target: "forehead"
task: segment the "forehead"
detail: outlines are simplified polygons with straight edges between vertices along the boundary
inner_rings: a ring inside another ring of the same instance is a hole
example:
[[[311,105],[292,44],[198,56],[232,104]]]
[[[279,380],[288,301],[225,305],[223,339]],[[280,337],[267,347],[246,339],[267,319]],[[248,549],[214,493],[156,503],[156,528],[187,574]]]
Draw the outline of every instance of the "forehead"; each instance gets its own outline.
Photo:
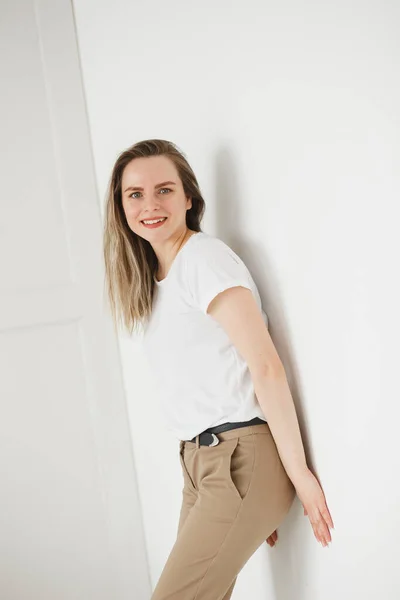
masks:
[[[142,185],[146,183],[156,184],[165,180],[171,179],[178,182],[178,176],[176,168],[173,162],[165,156],[154,156],[150,157],[143,157],[134,159],[128,163],[123,172],[122,179],[122,186],[127,185]]]

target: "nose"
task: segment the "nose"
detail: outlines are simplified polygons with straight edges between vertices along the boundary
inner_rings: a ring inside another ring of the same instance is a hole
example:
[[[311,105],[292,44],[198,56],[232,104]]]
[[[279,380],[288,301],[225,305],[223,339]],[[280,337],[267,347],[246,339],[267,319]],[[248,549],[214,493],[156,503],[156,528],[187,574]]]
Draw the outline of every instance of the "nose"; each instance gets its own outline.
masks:
[[[152,212],[156,209],[158,210],[160,207],[160,201],[158,197],[157,199],[157,195],[149,194],[145,196],[144,205],[144,209],[148,211],[148,212]]]

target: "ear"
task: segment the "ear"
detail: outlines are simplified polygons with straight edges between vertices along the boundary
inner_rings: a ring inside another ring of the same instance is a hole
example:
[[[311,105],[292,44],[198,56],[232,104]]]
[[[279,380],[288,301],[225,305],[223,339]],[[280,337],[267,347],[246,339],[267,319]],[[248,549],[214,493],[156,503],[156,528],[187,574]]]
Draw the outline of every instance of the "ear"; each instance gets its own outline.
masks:
[[[192,208],[192,199],[193,198],[189,197],[187,199],[187,210],[188,210]]]

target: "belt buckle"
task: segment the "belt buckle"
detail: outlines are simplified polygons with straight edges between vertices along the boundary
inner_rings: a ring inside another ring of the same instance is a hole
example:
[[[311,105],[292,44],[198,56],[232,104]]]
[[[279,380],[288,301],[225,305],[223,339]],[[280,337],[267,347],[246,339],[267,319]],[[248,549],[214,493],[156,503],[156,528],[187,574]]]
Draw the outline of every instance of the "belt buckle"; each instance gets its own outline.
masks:
[[[211,443],[207,444],[207,446],[215,446],[219,444],[220,442],[219,438],[216,435],[216,434],[208,432],[203,432],[203,435],[211,436]]]

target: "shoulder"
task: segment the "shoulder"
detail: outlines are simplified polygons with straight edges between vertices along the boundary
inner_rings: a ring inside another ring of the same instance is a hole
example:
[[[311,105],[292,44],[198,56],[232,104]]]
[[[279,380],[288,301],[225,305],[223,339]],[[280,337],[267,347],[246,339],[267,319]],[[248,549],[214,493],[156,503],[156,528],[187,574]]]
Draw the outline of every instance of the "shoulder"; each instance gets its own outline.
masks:
[[[220,238],[204,232],[201,232],[196,235],[197,239],[192,241],[196,242],[191,246],[190,259],[194,258],[199,261],[206,260],[204,261],[222,259],[232,260],[238,264],[244,265],[243,261],[231,247]]]
[[[240,286],[248,288],[257,293],[250,273],[243,261],[229,246],[219,238],[204,233],[198,237],[190,247],[190,251],[185,256],[185,285],[194,304],[206,313],[210,300],[227,288]]]

